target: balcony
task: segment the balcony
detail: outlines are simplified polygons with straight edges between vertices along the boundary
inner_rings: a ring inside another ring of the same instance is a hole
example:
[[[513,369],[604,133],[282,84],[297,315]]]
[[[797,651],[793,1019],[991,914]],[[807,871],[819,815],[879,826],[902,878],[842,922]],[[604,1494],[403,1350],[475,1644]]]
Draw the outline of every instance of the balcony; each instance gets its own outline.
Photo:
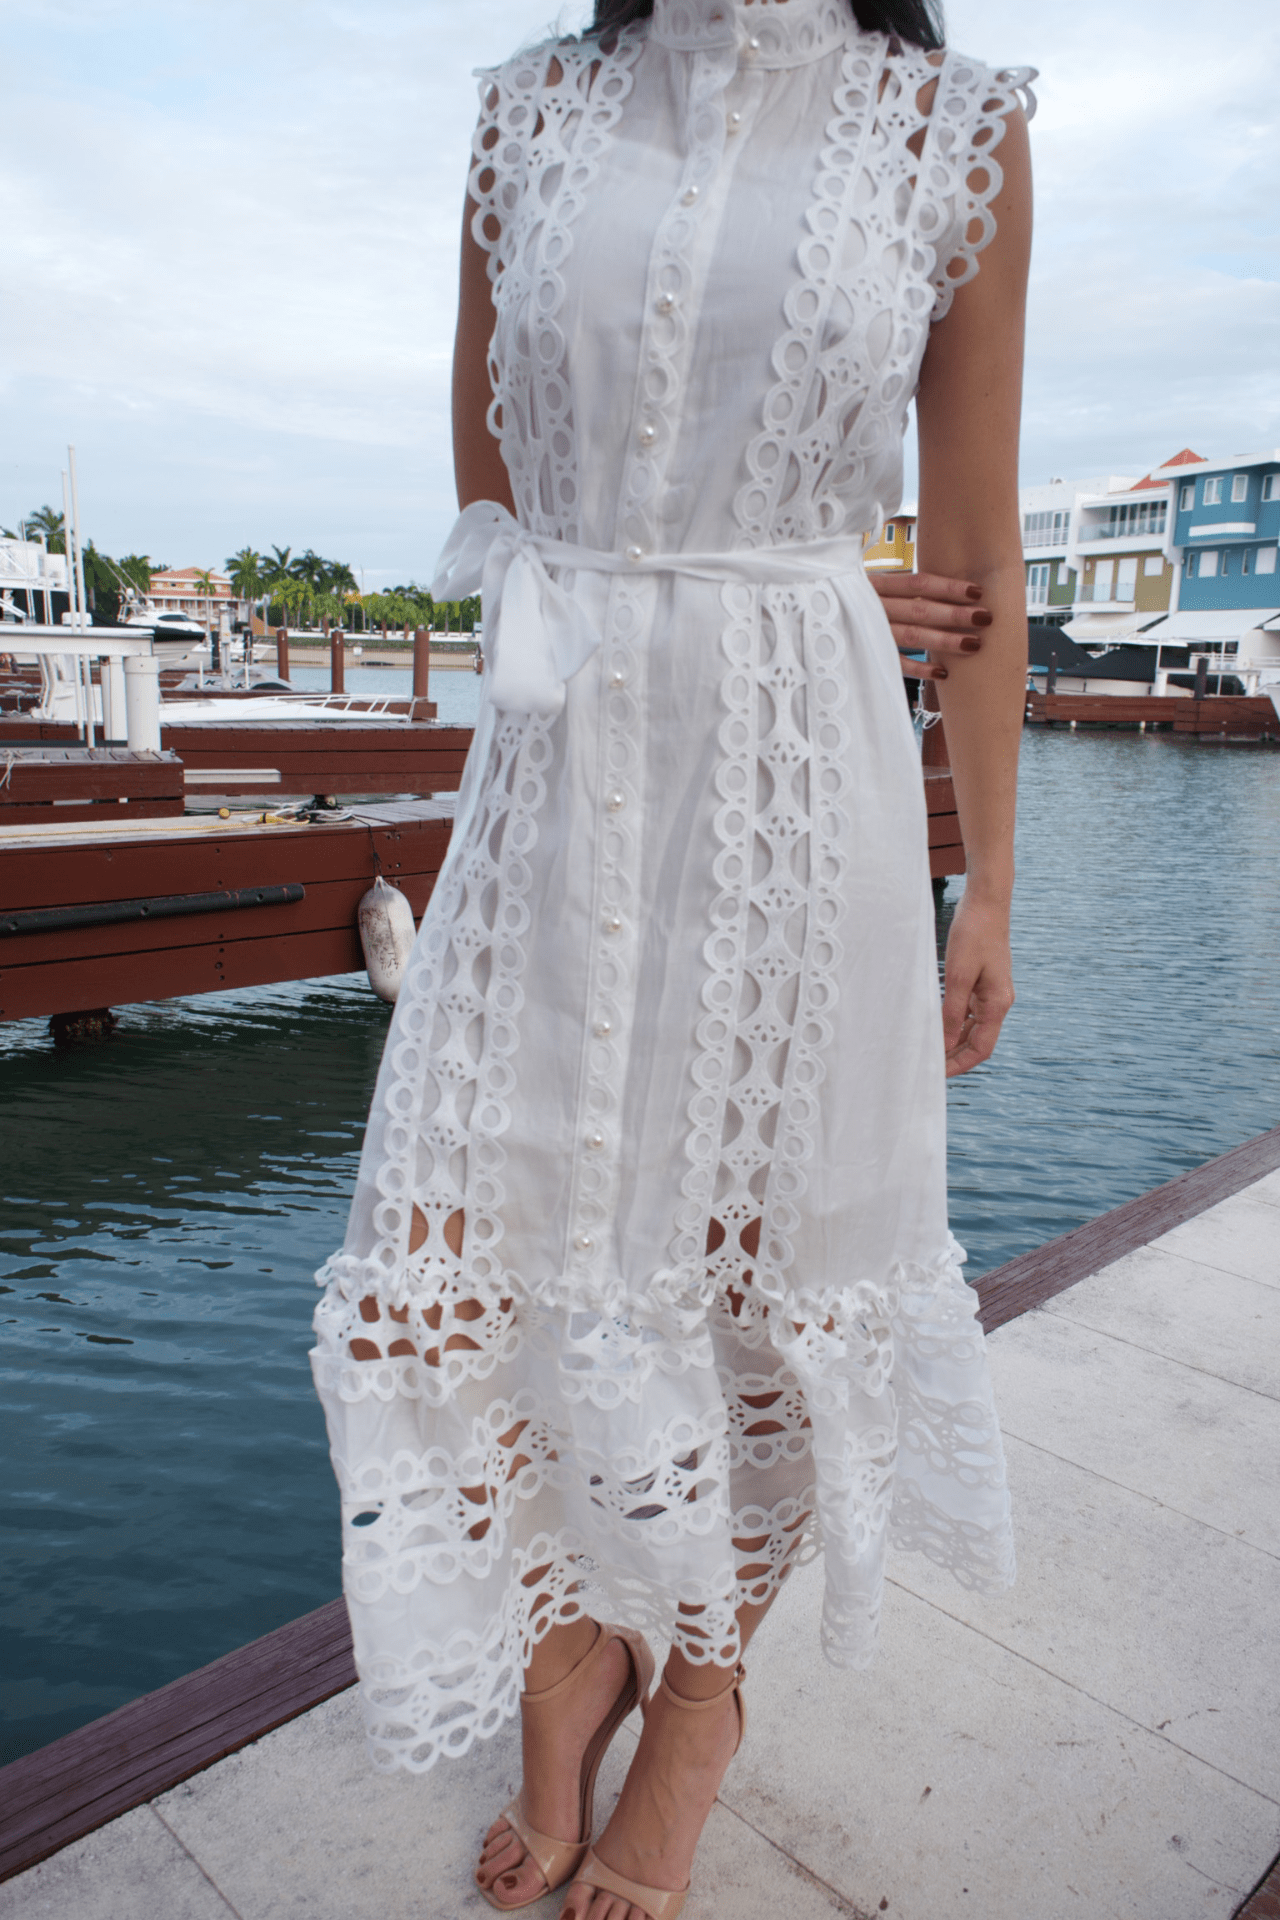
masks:
[[[1081,545],[1087,545],[1095,542],[1120,540],[1133,545],[1160,544],[1165,538],[1166,524],[1163,520],[1153,524],[1144,526],[1094,525],[1082,525],[1078,538]]]
[[[1068,537],[1066,530],[1039,529],[1032,531],[1024,531],[1022,541],[1024,550],[1035,548],[1059,548],[1065,552]]]
[[[1136,610],[1136,602],[1132,592],[1125,598],[1113,585],[1100,589],[1093,583],[1083,583],[1077,593],[1076,604],[1103,607],[1115,612],[1132,612]]]

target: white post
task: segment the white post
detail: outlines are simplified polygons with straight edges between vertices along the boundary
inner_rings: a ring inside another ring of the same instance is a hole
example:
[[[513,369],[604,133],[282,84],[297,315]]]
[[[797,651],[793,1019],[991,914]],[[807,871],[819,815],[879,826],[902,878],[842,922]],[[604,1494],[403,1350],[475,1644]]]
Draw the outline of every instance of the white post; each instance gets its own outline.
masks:
[[[71,513],[67,474],[64,470],[61,476],[63,507],[64,540],[71,633],[74,638],[78,631],[76,603],[76,577],[72,558]],[[77,731],[82,742],[86,739],[83,686],[81,672],[81,657],[72,652],[73,673],[72,677]]]
[[[72,517],[72,528],[79,613],[79,630],[83,634],[89,626],[89,620],[84,578],[82,545],[80,535],[77,476],[74,446],[68,446]],[[89,749],[95,746],[95,720],[91,660],[82,654],[81,661],[85,689],[86,711],[86,738]]]
[[[128,735],[127,718],[128,711],[123,656],[112,655],[102,658],[100,669],[103,695],[103,722],[104,744],[126,745]]]
[[[127,745],[131,751],[157,753],[161,751],[161,741],[158,660],[152,655],[125,655],[124,662]]]

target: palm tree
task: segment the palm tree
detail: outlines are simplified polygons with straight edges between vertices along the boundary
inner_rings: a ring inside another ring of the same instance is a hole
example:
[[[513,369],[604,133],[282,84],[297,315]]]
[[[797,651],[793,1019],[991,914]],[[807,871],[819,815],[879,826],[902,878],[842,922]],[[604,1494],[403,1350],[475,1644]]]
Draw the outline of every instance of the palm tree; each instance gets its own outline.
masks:
[[[65,537],[62,513],[46,505],[27,515],[24,521],[19,521],[17,533],[5,529],[2,537],[29,540],[43,537],[48,552],[61,554],[65,552]]]
[[[252,608],[252,603],[265,585],[263,557],[250,547],[245,547],[225,561],[230,577],[233,591]],[[267,608],[263,607],[263,627],[265,632]],[[252,629],[252,613],[249,624]]]
[[[225,564],[229,573],[232,586],[238,597],[248,600],[252,599],[263,583],[263,557],[250,547],[245,547],[226,560]]]
[[[207,629],[210,624],[210,603],[216,596],[216,585],[211,571],[206,569],[195,571],[195,580],[201,591],[205,604],[205,619]]]
[[[270,557],[263,560],[263,586],[267,596],[266,612],[269,617],[270,600],[279,599],[286,613],[294,603],[292,594],[286,595],[284,588],[295,584],[291,569],[291,548],[273,545]]]

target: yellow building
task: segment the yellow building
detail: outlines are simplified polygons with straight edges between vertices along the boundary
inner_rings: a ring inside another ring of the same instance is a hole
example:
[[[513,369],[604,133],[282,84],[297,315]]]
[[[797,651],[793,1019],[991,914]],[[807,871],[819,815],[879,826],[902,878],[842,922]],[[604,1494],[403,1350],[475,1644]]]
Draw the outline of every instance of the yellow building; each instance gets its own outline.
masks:
[[[915,563],[916,519],[914,514],[899,514],[886,521],[879,539],[864,548],[864,562],[868,571],[887,570],[914,571]]]

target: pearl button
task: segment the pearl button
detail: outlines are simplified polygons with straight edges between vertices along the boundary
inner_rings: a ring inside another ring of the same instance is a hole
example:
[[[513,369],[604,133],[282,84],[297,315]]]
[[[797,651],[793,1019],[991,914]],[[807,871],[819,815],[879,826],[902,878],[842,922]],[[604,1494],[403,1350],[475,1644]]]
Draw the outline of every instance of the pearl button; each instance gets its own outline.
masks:
[[[586,1134],[586,1146],[592,1150],[601,1150],[604,1145],[604,1134],[598,1130]]]
[[[606,802],[607,809],[612,812],[619,812],[625,806],[625,796],[620,790],[613,790],[607,795]]]
[[[695,183],[687,188],[682,197],[682,204],[686,206],[691,206],[698,200],[700,189]]]
[[[761,44],[759,37],[755,35],[750,35],[745,42],[745,52],[749,57],[754,58],[760,51]]]
[[[589,1253],[593,1248],[594,1242],[591,1236],[585,1233],[581,1233],[575,1236],[574,1243],[575,1249],[582,1253]]]
[[[601,1019],[595,1023],[593,1030],[594,1036],[600,1039],[607,1039],[612,1033],[612,1023],[607,1019]]]
[[[615,934],[621,931],[623,921],[616,915],[610,915],[605,918],[603,922],[604,931],[609,934]]]
[[[640,427],[637,437],[640,443],[645,446],[652,445],[657,437],[657,428],[653,423],[647,422]]]
[[[636,544],[629,544],[625,549],[625,558],[632,564],[638,563],[644,556],[643,548]]]
[[[626,674],[621,668],[614,668],[609,675],[609,684],[612,689],[623,689],[627,683]]]
[[[670,291],[664,291],[658,298],[656,302],[657,310],[663,314],[669,314],[675,309],[677,302],[676,295]]]
[[[735,134],[740,130],[742,123],[742,113],[736,109],[729,112],[727,119],[727,129],[730,134]]]

